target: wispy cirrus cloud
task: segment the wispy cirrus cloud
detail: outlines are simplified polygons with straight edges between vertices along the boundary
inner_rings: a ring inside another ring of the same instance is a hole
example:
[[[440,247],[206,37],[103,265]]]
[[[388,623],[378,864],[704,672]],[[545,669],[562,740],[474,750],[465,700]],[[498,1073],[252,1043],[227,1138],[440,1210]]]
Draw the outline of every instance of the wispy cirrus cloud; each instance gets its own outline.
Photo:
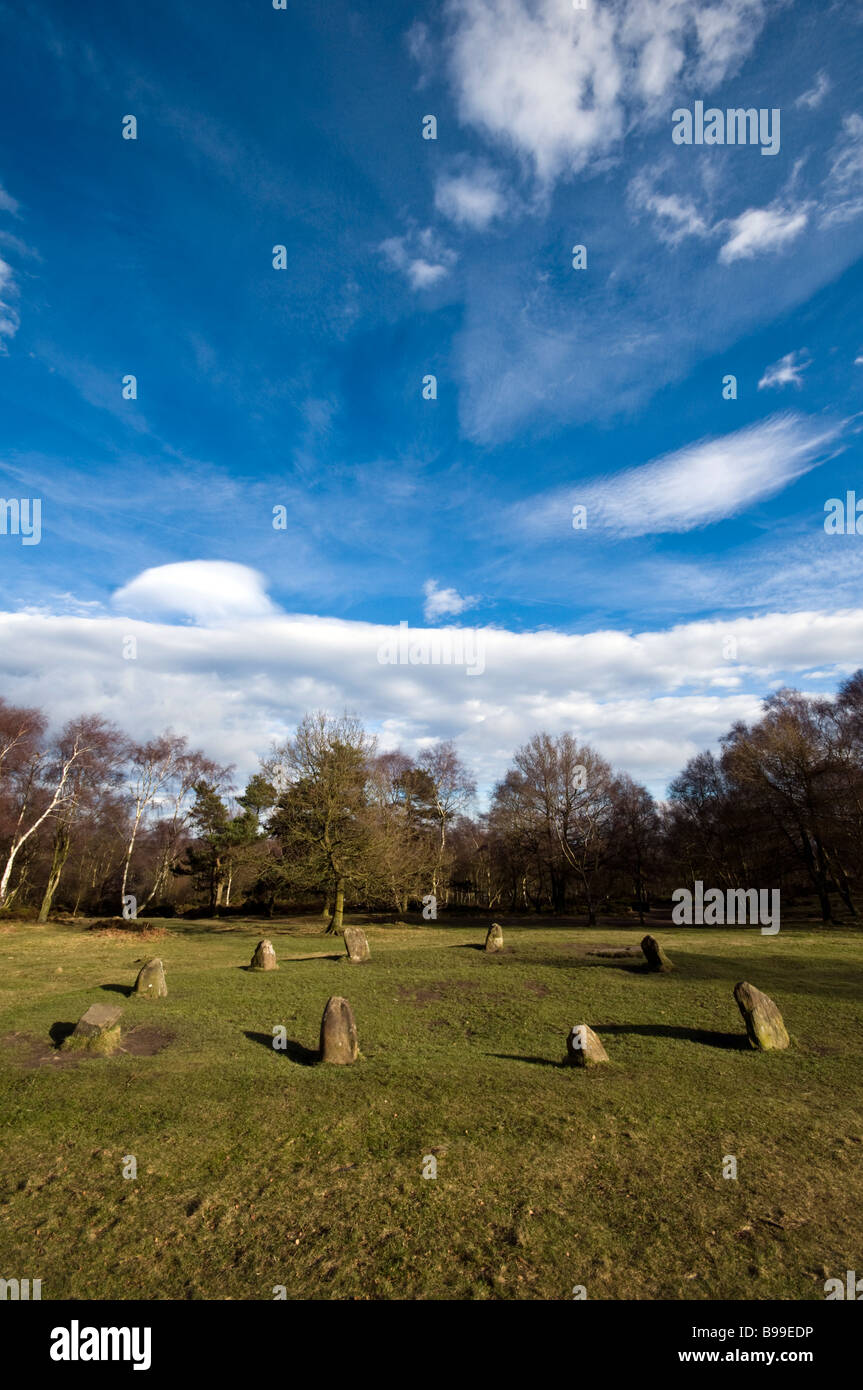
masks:
[[[784,387],[790,385],[800,388],[803,383],[802,372],[811,365],[811,360],[803,349],[786,354],[776,362],[766,368],[758,383],[758,390]]]
[[[821,226],[827,227],[843,224],[863,215],[863,118],[855,113],[845,117],[842,124],[842,130],[833,147],[830,156],[830,168],[824,183],[824,197],[819,220]]]
[[[6,352],[6,342],[16,334],[20,323],[19,316],[13,302],[17,297],[18,289],[13,268],[4,258],[0,256],[0,353]],[[19,209],[19,203],[0,184],[0,212],[17,216]],[[19,250],[22,244],[13,236],[5,234],[0,244]]]
[[[820,106],[824,98],[831,89],[832,85],[827,74],[823,70],[818,72],[814,84],[797,98],[794,104],[797,108],[804,107],[811,110]]]
[[[652,176],[646,171],[641,171],[630,183],[628,190],[629,205],[636,213],[645,212],[654,219],[658,235],[668,245],[675,246],[688,237],[706,238],[712,235],[714,230],[702,211],[697,206],[692,196],[675,192],[663,193],[658,190]]]
[[[649,463],[579,485],[554,491],[511,510],[511,520],[536,532],[565,532],[575,504],[587,508],[587,527],[623,537],[672,532],[685,532],[734,516],[763,499],[774,495],[817,465],[836,445],[843,427],[790,413],[778,415],[732,434],[697,442]]]
[[[6,261],[0,258],[0,353],[5,351],[5,340],[11,339],[17,331],[19,326],[19,316],[12,303],[13,298],[17,295],[17,289],[12,268]]]
[[[0,187],[0,211],[10,213],[17,216],[19,209],[19,203],[8,192],[1,184]]]

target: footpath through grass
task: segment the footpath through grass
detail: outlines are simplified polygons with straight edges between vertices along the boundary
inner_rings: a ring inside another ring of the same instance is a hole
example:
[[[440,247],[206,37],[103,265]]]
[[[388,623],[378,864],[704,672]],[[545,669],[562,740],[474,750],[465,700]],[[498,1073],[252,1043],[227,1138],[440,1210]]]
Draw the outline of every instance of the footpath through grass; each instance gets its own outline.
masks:
[[[42,1298],[268,1299],[283,1285],[289,1298],[571,1298],[575,1285],[599,1299],[823,1299],[823,1280],[862,1267],[862,934],[796,926],[772,938],[750,930],[654,927],[678,969],[671,976],[647,975],[634,961],[587,958],[588,946],[636,946],[644,929],[607,926],[588,931],[572,923],[505,926],[505,953],[484,955],[485,921],[392,928],[351,918],[366,928],[373,956],[368,964],[289,958],[343,944],[307,935],[311,922],[166,922],[158,940],[107,939],[74,925],[5,924],[0,937],[0,1276],[42,1279]],[[63,1054],[50,1042],[100,998],[121,1004],[124,1052],[108,1057]],[[746,978],[777,1002],[793,1042],[783,1054],[750,1052],[731,989]],[[346,995],[355,1011],[363,1057],[353,1068],[314,1065],[321,1014],[330,994]],[[588,1072],[560,1067],[568,1028],[584,1021],[598,1031],[613,1065]],[[155,955],[165,962],[169,997],[151,1002],[124,997],[143,960]],[[270,974],[244,970],[261,936],[272,938],[282,968]],[[273,1026],[287,1027],[288,1051],[272,1049]],[[722,1178],[725,1155],[737,1159],[738,1180]],[[122,1177],[128,1155],[137,1159],[137,1179]],[[437,1178],[423,1179],[428,1154],[437,1160]]]

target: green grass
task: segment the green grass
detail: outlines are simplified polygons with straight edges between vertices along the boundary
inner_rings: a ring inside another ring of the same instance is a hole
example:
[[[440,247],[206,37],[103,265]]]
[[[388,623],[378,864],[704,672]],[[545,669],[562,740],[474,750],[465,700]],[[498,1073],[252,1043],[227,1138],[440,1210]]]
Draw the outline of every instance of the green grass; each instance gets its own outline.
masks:
[[[570,922],[504,927],[506,952],[490,957],[473,947],[484,940],[485,922],[391,928],[350,918],[367,928],[373,959],[367,964],[289,958],[341,946],[301,922],[165,922],[166,936],[145,942],[87,934],[80,926],[13,924],[0,927],[0,1275],[43,1279],[43,1298],[270,1299],[281,1284],[290,1298],[570,1298],[575,1284],[602,1299],[822,1299],[824,1278],[861,1268],[863,1118],[860,1109],[863,934],[797,925],[769,938],[755,930],[653,927],[677,967],[673,975],[647,975],[625,960],[587,961],[586,944],[637,945],[644,928],[607,926],[587,931]],[[750,1052],[731,989],[745,977],[776,1000],[793,1042],[788,1052]],[[110,1056],[66,1055],[50,1043],[99,999],[122,1004],[123,1052]],[[363,1057],[353,1068],[312,1065],[323,1007],[331,994],[345,994],[354,1009]],[[590,1071],[561,1068],[567,1030],[583,1021],[598,1031],[613,1064]],[[131,987],[144,958],[163,958],[170,995],[160,1000],[125,998],[110,986]],[[273,939],[280,970],[245,971],[258,938]],[[422,1179],[424,1155],[437,1151],[438,1178]],[[273,1051],[272,1029],[286,1026],[290,1050]],[[737,1156],[738,1181],[722,1179],[723,1156]],[[137,1179],[121,1176],[127,1155],[137,1158]]]

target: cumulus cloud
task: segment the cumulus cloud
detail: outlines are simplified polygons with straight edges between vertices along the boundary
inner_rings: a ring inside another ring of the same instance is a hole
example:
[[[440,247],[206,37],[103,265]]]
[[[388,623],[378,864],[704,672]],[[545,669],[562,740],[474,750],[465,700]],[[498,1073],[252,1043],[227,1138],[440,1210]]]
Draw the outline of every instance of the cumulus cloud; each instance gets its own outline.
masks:
[[[497,174],[486,166],[478,166],[472,169],[440,177],[435,192],[435,205],[438,211],[455,223],[476,230],[482,230],[506,210],[506,202]]]
[[[484,787],[504,774],[513,750],[540,728],[554,733],[569,729],[661,794],[666,783],[696,751],[713,744],[735,719],[755,719],[764,692],[815,671],[832,685],[859,665],[863,641],[863,608],[837,612],[778,612],[744,620],[695,622],[653,631],[527,632],[483,628],[484,671],[472,677],[456,665],[383,665],[377,655],[394,630],[384,625],[277,613],[249,618],[238,611],[218,624],[185,626],[113,616],[85,617],[30,613],[0,614],[0,679],[4,696],[15,703],[43,705],[57,724],[85,710],[113,720],[139,738],[170,726],[247,777],[274,740],[285,736],[308,709],[353,710],[378,734],[381,745],[415,752],[437,737],[453,737]],[[127,636],[137,637],[137,660],[122,659]]]
[[[512,521],[535,531],[561,531],[568,525],[573,505],[581,505],[587,508],[587,531],[595,528],[622,536],[688,531],[738,514],[751,505],[780,491],[822,461],[841,433],[841,426],[785,413],[725,436],[696,443],[648,463],[575,488],[561,489],[512,510]]]
[[[720,249],[719,259],[722,264],[729,264],[740,259],[751,259],[757,255],[784,249],[801,234],[807,225],[809,214],[809,206],[790,207],[772,206],[760,209],[750,208],[728,222],[729,237]]]
[[[435,579],[428,579],[422,588],[425,595],[423,610],[426,621],[432,622],[444,616],[456,616],[479,603],[478,595],[463,597],[453,588],[439,588]]]
[[[420,231],[413,231],[403,236],[389,238],[380,245],[379,249],[393,268],[403,273],[413,289],[418,291],[430,288],[444,278],[449,273],[457,258],[454,252],[443,245],[433,229],[427,228]]]
[[[683,86],[711,86],[735,72],[752,50],[767,13],[766,0],[729,0],[720,6],[705,0],[621,0],[615,5],[590,3],[580,11],[568,0],[450,0],[449,67],[462,120],[528,160],[542,183],[576,171],[612,152],[628,128],[652,117],[662,119],[670,92]]]
[[[180,617],[208,627],[229,620],[262,617],[278,611],[266,594],[262,576],[254,570],[238,563],[219,561],[186,561],[146,569],[113,595],[114,606],[129,614],[150,617]]]
[[[787,354],[778,361],[767,368],[758,383],[758,389],[780,388],[789,385],[793,385],[799,389],[802,385],[802,373],[812,363],[803,349]]]

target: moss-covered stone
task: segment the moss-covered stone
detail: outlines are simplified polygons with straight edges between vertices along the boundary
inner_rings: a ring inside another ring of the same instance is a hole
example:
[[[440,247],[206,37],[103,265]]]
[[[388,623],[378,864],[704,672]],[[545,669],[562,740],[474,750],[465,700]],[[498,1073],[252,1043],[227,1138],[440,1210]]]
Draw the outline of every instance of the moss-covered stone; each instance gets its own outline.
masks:
[[[673,964],[663,950],[656,938],[648,934],[642,939],[641,947],[647,962],[647,969],[653,972],[670,973],[674,968]]]
[[[737,983],[734,989],[734,996],[744,1020],[750,1046],[759,1050],[779,1050],[787,1048],[790,1040],[780,1012],[773,1000],[746,981]]]
[[[75,1031],[67,1037],[61,1045],[61,1050],[65,1052],[87,1053],[95,1055],[109,1055],[116,1051],[120,1044],[121,1038],[121,1029],[119,1025],[94,1034],[79,1034]]]
[[[153,958],[144,965],[139,973],[134,986],[134,993],[139,996],[153,998],[167,996],[167,988],[163,963],[160,958]]]
[[[493,922],[487,933],[484,950],[490,953],[501,951],[503,948],[503,933],[500,924]]]

